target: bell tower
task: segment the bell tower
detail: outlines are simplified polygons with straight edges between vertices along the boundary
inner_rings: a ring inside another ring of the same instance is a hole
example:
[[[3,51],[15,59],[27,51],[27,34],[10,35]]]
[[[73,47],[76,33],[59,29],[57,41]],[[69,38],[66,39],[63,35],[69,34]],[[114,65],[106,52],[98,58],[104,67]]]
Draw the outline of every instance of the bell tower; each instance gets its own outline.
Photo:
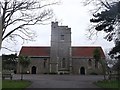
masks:
[[[71,28],[68,28],[68,26],[58,26],[58,22],[52,22],[51,25],[51,43],[50,58],[50,73],[59,73],[57,74],[61,73],[65,74],[63,73],[68,73],[70,72],[71,58]]]

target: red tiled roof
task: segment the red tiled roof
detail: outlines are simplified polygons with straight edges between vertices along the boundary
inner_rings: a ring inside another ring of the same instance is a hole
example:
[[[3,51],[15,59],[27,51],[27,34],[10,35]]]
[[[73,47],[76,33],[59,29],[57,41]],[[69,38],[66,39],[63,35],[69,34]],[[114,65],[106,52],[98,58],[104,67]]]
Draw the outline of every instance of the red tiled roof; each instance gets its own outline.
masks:
[[[104,52],[103,51],[101,47],[91,47],[93,46],[89,47],[87,46],[85,47],[72,47],[72,56],[77,57],[93,57],[93,53],[96,48],[98,48],[99,49],[101,53],[101,57],[104,58],[105,58]]]
[[[43,47],[29,46],[23,46],[20,52],[20,55],[35,56],[50,56],[50,47]],[[72,56],[75,57],[93,57],[93,53],[96,48],[100,49],[101,55],[104,59],[105,57],[104,53],[101,47],[94,47],[90,46],[92,47],[72,47]]]
[[[23,46],[20,52],[20,55],[33,56],[50,56],[50,47],[43,47],[29,46]]]

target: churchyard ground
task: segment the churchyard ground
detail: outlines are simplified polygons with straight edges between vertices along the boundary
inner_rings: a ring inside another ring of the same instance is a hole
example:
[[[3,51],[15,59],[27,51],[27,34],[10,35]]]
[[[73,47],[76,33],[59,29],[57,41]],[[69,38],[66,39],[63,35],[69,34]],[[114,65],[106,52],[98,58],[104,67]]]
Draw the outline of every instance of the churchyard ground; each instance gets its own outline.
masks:
[[[101,75],[49,75],[33,74],[28,74],[24,75],[24,80],[28,80],[32,81],[32,84],[27,88],[100,88],[98,87],[97,86],[93,84],[93,82],[97,82],[99,80],[103,80],[103,76]],[[18,74],[13,76],[13,80],[20,80],[20,75]]]

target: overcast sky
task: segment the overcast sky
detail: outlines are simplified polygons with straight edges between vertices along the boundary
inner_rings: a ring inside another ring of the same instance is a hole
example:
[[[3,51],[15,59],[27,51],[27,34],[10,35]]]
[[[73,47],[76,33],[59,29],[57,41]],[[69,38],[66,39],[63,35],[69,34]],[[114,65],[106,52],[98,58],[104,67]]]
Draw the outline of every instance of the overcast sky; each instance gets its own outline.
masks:
[[[88,8],[92,8],[90,7],[85,7],[79,2],[82,0],[61,0],[62,3],[59,5],[54,6],[53,8],[55,15],[56,18],[60,21],[59,24],[60,25],[67,26],[71,28],[72,36],[72,46],[100,46],[105,50],[113,47],[114,46],[113,42],[109,42],[102,38],[105,37],[105,33],[101,32],[98,35],[98,37],[96,37],[92,40],[90,40],[86,37],[89,36],[85,34],[89,33],[87,31],[87,29],[90,23],[89,20],[90,19],[92,15],[91,16]],[[32,29],[34,29],[36,32],[36,36],[38,37],[36,37],[34,42],[28,42],[22,45],[19,43],[18,43],[15,45],[11,45],[8,47],[13,48],[14,48],[15,51],[19,52],[19,50],[20,50],[22,46],[50,46],[51,27],[51,24],[47,25],[45,25],[33,26]],[[6,53],[6,50],[2,50],[3,53]],[[5,46],[9,46],[4,43],[3,45]]]

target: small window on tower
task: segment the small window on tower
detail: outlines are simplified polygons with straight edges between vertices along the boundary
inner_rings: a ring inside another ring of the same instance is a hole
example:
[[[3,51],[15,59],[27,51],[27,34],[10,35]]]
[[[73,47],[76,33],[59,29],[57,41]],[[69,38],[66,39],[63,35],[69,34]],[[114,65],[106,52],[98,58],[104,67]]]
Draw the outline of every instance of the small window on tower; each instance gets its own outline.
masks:
[[[61,40],[64,40],[64,35],[61,35]]]

